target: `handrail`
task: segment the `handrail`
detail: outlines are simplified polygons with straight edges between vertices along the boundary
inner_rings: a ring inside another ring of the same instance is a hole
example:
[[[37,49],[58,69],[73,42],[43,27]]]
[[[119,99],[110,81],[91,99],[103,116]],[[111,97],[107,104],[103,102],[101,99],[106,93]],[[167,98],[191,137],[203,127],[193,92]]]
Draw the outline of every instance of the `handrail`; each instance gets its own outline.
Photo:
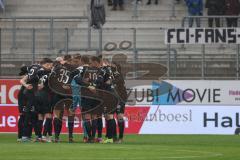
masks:
[[[17,16],[13,17],[0,17],[0,21],[2,19],[9,20],[11,20],[12,24],[12,30],[13,28],[12,37],[13,41],[12,42],[12,48],[14,49],[18,48],[16,46],[16,38],[17,24],[18,20],[26,20],[33,19],[37,20],[42,19],[47,19],[49,23],[49,48],[50,50],[54,49],[53,42],[53,38],[54,22],[58,22],[55,20],[64,20],[69,19],[67,20],[73,19],[77,19],[79,20],[84,19],[88,21],[88,30],[91,30],[90,25],[90,18],[87,16],[54,16],[56,17],[48,16],[33,16],[35,17],[29,16]],[[90,41],[90,33],[92,32],[88,31],[88,41]]]
[[[202,19],[209,18],[240,18],[240,16],[233,16],[223,15],[221,16],[217,15],[219,16],[212,15],[210,16],[186,16],[182,18],[181,26],[184,27],[185,27],[185,20],[192,18],[198,18]]]
[[[135,19],[139,18],[138,17],[138,1],[137,0],[133,0],[133,8],[132,6],[133,10],[132,8],[133,12],[133,16],[131,16]],[[171,0],[171,11],[170,16],[171,18],[175,18],[176,16],[176,12],[175,14],[176,10],[175,12],[176,8],[175,10],[175,3],[176,5],[175,0]]]
[[[206,54],[205,53],[203,57],[204,50],[199,54],[187,54],[183,55],[178,54],[176,49],[174,49],[171,45],[161,48],[142,48],[136,45],[137,38],[136,31],[141,30],[149,30],[149,29],[162,31],[157,35],[162,36],[162,32],[167,28],[162,28],[158,27],[154,28],[123,28],[119,27],[113,28],[107,28],[107,27],[102,30],[112,30],[114,33],[114,30],[125,30],[123,31],[130,30],[131,32],[131,37],[128,37],[128,41],[130,39],[133,44],[132,48],[125,51],[130,51],[134,61],[142,60],[141,52],[154,51],[165,51],[164,55],[160,53],[158,55],[156,61],[162,62],[166,63],[170,71],[167,75],[169,78],[176,79],[177,71],[177,65],[179,61],[180,63],[184,62],[188,63],[190,62],[194,62],[189,64],[198,63],[195,65],[201,65],[202,69],[202,74],[201,78],[206,80],[207,76],[205,72],[206,68],[206,63],[212,61],[223,62],[220,58],[215,56],[221,56],[217,54]],[[50,31],[53,35],[53,31],[57,31],[62,30],[61,34],[64,36],[62,41],[65,43],[65,47],[58,50],[54,50],[56,54],[59,50],[59,53],[63,52],[67,53],[73,51],[93,51],[98,52],[104,50],[102,47],[103,38],[99,37],[99,47],[94,48],[92,47],[87,47],[87,45],[83,46],[85,48],[71,48],[69,44],[71,37],[71,31],[85,29],[89,29],[87,28],[54,28]],[[16,28],[0,28],[0,32],[4,32],[5,29],[11,31],[12,34],[13,29],[17,32],[20,30],[31,31],[29,35],[33,38],[29,39],[32,41],[32,57],[28,56],[34,60],[38,56],[35,56],[39,53],[35,51],[36,48],[35,43],[37,32],[40,30],[45,30],[47,31],[51,29],[47,28]],[[238,49],[235,54],[229,55],[225,60],[228,64],[234,62],[239,64],[239,58],[236,58],[237,56],[239,57],[239,52],[240,47],[238,45]],[[235,78],[238,79],[239,73],[236,67],[236,74]],[[153,52],[152,60],[156,56]],[[123,51],[123,50],[118,49],[114,51]],[[189,59],[185,58],[186,56],[190,57]],[[49,36],[45,39],[48,41]],[[162,43],[160,39],[159,43]],[[231,58],[232,55],[235,56]],[[0,53],[1,54],[1,49]],[[224,64],[226,63],[221,63]]]
[[[50,18],[57,19],[89,19],[89,17],[87,16],[12,16],[10,17],[0,17],[0,19],[52,19]]]

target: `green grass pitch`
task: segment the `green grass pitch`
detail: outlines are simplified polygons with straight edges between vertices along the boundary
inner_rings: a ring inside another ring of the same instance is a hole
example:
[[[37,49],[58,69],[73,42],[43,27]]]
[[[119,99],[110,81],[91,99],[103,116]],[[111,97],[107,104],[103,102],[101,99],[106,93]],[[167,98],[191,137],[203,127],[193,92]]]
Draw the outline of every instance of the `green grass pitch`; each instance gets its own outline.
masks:
[[[126,135],[125,140],[123,144],[83,144],[81,135],[75,135],[75,139],[76,143],[71,144],[67,143],[66,135],[62,135],[63,142],[58,144],[50,143],[20,143],[16,142],[16,134],[0,134],[0,160],[49,160],[91,160],[240,160],[240,136],[224,136],[202,135]]]

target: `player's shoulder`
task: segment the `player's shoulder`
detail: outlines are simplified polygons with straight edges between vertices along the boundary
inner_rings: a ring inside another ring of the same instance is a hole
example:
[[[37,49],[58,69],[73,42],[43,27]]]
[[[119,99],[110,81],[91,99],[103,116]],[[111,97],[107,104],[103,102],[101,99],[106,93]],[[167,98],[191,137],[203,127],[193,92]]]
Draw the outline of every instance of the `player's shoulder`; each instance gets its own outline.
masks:
[[[43,67],[39,64],[33,64],[31,65],[27,68],[27,72],[31,74],[31,75],[36,74],[40,71],[40,73],[43,69]]]
[[[68,63],[64,63],[66,64],[63,64],[63,66],[66,70],[71,71],[75,70],[76,68],[77,67],[73,65]]]
[[[34,64],[28,67],[28,72],[33,72],[33,70],[35,74],[36,73],[41,70],[43,70],[43,67],[39,64]]]
[[[106,71],[108,70],[108,66],[103,66],[99,68],[101,69],[99,70]]]
[[[99,68],[97,67],[89,67],[89,71],[90,70],[94,72],[95,70],[95,72],[99,70]]]
[[[42,67],[37,70],[37,75],[40,77],[47,75],[49,75],[51,72],[51,70],[47,70]]]
[[[81,73],[85,71],[86,70],[86,66],[80,66],[75,69],[77,70]]]
[[[85,66],[81,66],[77,67],[78,70],[82,70],[87,67]]]
[[[29,66],[29,69],[35,68],[33,69],[39,69],[43,67],[39,64],[33,64]]]
[[[56,68],[61,68],[63,66],[60,62],[56,61],[53,63],[53,67]]]
[[[88,71],[91,70],[91,67],[87,65],[83,65],[85,66],[82,66],[84,71]]]
[[[104,69],[106,73],[111,73],[112,71],[112,66],[106,66],[102,69]]]

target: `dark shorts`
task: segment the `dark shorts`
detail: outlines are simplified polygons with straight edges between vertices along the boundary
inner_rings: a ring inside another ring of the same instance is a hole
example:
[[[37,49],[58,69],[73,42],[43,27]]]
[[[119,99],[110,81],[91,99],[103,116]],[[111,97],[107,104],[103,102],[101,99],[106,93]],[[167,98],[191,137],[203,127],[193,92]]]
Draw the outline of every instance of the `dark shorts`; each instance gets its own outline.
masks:
[[[99,104],[100,102],[97,100],[83,97],[81,99],[81,111],[84,112],[92,113],[92,111],[94,111]]]
[[[116,114],[124,114],[125,110],[125,103],[121,102],[120,102],[116,109]]]
[[[60,101],[64,99],[65,99],[65,97],[57,94],[53,94],[51,101],[51,106],[53,107]]]
[[[40,114],[52,113],[51,97],[50,92],[47,90],[41,90],[37,92],[35,97],[36,101],[36,111]]]
[[[24,112],[27,113],[32,112],[36,112],[36,101],[35,90],[33,89],[30,90],[24,89],[23,93],[25,97],[26,106],[24,108]]]
[[[24,111],[24,109],[27,103],[27,101],[26,97],[24,93],[24,87],[22,86],[18,94],[18,107],[19,113],[23,113]]]
[[[65,99],[69,99],[67,98],[72,99],[72,97],[68,96],[63,96],[58,94],[54,94],[50,97],[52,97],[51,100],[51,105],[53,109],[56,107],[57,107],[56,104],[61,101]]]

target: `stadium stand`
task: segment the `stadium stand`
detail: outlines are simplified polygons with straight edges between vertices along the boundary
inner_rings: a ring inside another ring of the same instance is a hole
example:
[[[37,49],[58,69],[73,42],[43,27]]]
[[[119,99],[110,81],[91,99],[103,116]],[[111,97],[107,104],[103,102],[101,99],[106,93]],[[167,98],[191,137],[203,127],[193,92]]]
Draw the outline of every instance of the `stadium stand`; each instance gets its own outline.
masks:
[[[62,52],[66,51],[66,45],[69,51],[75,51],[84,50],[90,53],[95,53],[87,49],[91,48],[93,51],[99,49],[100,44],[102,49],[106,43],[111,42],[119,43],[125,40],[133,41],[136,33],[136,45],[132,44],[132,49],[137,48],[138,61],[160,62],[168,66],[171,62],[171,72],[168,76],[175,78],[191,77],[196,79],[203,78],[203,62],[206,61],[204,65],[207,69],[204,70],[205,74],[212,78],[219,77],[236,77],[236,46],[222,45],[208,45],[204,46],[200,45],[172,45],[170,50],[171,56],[170,61],[166,53],[168,46],[164,44],[164,28],[182,27],[182,19],[188,14],[184,0],[175,5],[175,0],[163,0],[159,1],[159,5],[146,5],[145,1],[136,6],[129,0],[125,2],[125,11],[111,11],[111,7],[106,6],[107,22],[104,26],[102,33],[97,30],[91,30],[91,41],[90,45],[88,39],[89,30],[87,28],[89,22],[85,19],[54,19],[54,32],[51,34],[49,30],[49,25],[51,21],[51,17],[68,16],[88,16],[89,12],[87,8],[89,0],[50,0],[22,0],[21,2],[17,0],[8,0],[6,3],[6,10],[0,25],[2,29],[1,36],[1,58],[6,68],[11,70],[7,70],[1,75],[15,75],[14,68],[8,66],[18,66],[24,63],[31,63],[33,58],[39,59],[45,56],[54,57]],[[35,17],[35,19],[17,19],[15,24],[13,19],[4,19],[4,17],[14,17],[27,16]],[[136,56],[132,51],[124,51],[128,54],[129,58],[133,61]],[[122,53],[123,51],[106,52],[104,53],[110,56],[114,53]],[[15,35],[11,29],[13,27],[18,28]],[[202,23],[203,26],[207,26],[207,18]],[[202,55],[203,49],[206,55],[203,60]],[[53,39],[52,45],[49,40],[51,35]],[[66,35],[68,35],[67,39],[70,43],[66,44]],[[42,16],[48,16],[49,18],[42,18]],[[13,65],[12,61],[16,61],[14,63],[19,65]],[[133,28],[137,28],[135,34]],[[185,22],[185,27],[189,23]],[[36,55],[31,55],[33,51]],[[102,42],[98,41],[102,38]]]

